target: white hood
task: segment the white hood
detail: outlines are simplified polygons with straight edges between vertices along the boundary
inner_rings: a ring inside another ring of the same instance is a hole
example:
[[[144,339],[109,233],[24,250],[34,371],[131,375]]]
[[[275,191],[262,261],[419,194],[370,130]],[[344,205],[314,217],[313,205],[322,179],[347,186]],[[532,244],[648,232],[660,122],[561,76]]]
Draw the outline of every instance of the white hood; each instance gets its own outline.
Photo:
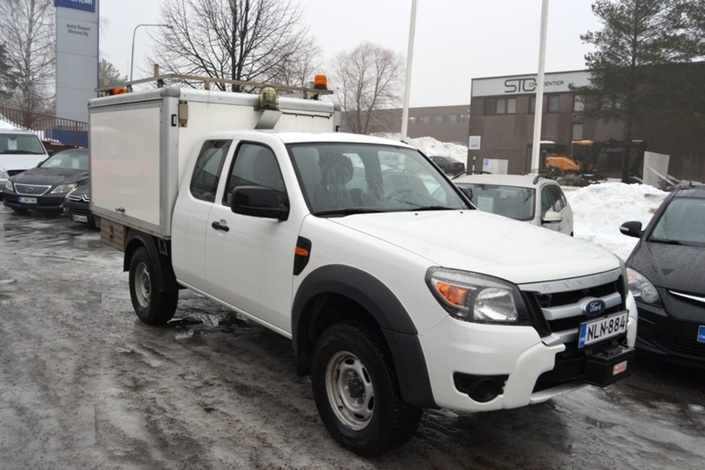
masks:
[[[426,258],[434,265],[492,275],[520,284],[576,277],[619,268],[620,261],[615,255],[596,246],[550,230],[477,210],[457,211],[412,212],[356,215],[329,220],[386,242],[409,252]]]

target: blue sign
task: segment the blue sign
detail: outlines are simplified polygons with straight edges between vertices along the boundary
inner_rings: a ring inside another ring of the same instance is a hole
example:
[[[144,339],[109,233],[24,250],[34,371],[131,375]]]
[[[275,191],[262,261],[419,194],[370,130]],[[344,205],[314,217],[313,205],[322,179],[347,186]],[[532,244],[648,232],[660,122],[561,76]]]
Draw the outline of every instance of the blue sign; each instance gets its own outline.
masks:
[[[701,343],[705,343],[705,325],[700,325],[698,331],[698,336],[697,341]]]
[[[63,7],[77,9],[91,12],[95,12],[96,8],[96,4],[97,0],[54,0],[54,7]]]

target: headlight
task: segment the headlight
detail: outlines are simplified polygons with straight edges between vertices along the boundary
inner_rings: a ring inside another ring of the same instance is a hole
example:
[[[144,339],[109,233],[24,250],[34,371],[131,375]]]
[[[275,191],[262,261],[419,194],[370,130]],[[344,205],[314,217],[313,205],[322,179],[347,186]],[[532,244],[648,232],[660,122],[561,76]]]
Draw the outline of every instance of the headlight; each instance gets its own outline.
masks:
[[[75,189],[79,185],[76,183],[72,183],[70,184],[66,184],[60,185],[55,188],[51,191],[51,194],[67,193]]]
[[[658,292],[654,285],[644,276],[637,271],[631,268],[627,268],[628,284],[629,289],[635,298],[639,298],[646,303],[657,303],[660,299]]]
[[[12,181],[8,179],[6,183],[5,182],[4,190],[14,192]]]
[[[432,268],[427,272],[426,281],[431,291],[438,301],[453,317],[466,321],[486,323],[531,324],[521,294],[516,286],[504,280],[474,273],[438,268]]]
[[[9,175],[4,169],[0,168],[0,178],[4,179],[8,179],[9,177]]]

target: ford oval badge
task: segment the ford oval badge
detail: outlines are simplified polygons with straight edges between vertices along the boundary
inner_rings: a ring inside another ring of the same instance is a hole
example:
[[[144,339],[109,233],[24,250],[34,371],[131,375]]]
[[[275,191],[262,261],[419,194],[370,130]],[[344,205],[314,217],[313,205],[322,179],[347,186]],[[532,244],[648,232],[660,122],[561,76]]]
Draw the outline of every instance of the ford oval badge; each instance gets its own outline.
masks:
[[[600,315],[604,313],[606,309],[606,303],[600,299],[594,298],[588,298],[583,300],[581,304],[581,309],[584,314],[589,317],[595,317]]]

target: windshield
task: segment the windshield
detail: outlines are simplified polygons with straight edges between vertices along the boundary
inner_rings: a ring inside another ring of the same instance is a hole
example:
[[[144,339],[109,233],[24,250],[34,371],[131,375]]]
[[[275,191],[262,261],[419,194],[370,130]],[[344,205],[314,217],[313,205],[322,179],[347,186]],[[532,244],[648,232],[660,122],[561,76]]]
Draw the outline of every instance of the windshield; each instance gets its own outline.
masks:
[[[288,148],[296,169],[307,202],[312,213],[318,215],[344,215],[354,213],[457,209],[470,209],[471,207],[458,192],[430,162],[416,150],[383,145],[334,143],[307,143],[303,144],[290,144]]]
[[[705,199],[685,198],[674,198],[665,209],[655,226],[648,241],[667,243],[700,244],[705,244]]]
[[[0,154],[16,154],[39,155],[47,154],[46,153],[43,146],[37,136],[33,134],[0,133]]]
[[[61,170],[77,170],[88,171],[88,152],[84,150],[66,150],[60,152],[49,158],[39,166],[43,168],[55,168]]]
[[[534,219],[534,206],[535,190],[531,188],[497,185],[474,183],[456,183],[461,187],[471,189],[473,194],[473,202],[478,209],[512,218],[518,220],[526,221]]]

